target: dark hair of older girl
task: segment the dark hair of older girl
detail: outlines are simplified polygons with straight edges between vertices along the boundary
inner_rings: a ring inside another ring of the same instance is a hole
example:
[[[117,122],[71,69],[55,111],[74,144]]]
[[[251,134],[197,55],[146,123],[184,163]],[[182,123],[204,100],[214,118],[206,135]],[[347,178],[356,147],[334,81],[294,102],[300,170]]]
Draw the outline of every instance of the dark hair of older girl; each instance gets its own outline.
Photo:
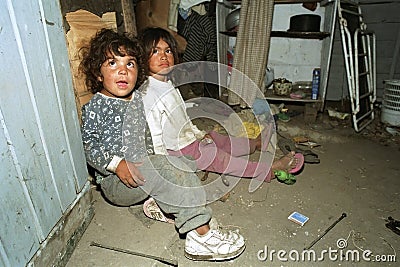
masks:
[[[158,27],[150,27],[144,29],[139,35],[138,37],[141,42],[144,49],[144,55],[146,64],[152,55],[157,43],[161,40],[165,41],[169,47],[172,51],[174,58],[174,64],[178,64],[179,61],[177,47],[177,43],[175,39],[169,31],[165,29]]]

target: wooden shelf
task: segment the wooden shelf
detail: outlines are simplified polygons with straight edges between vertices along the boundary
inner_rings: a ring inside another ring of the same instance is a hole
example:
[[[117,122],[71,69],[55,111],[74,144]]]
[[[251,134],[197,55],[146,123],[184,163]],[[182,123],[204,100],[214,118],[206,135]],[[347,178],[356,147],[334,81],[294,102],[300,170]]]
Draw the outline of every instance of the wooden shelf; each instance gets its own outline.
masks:
[[[303,32],[285,31],[272,31],[271,33],[271,37],[279,37],[292,38],[311,39],[319,39],[321,40],[329,36],[331,34],[328,32]]]
[[[236,37],[237,36],[237,32],[231,31],[220,31],[220,33],[231,37]]]
[[[310,99],[312,98],[297,99],[291,98],[288,96],[279,96],[274,94],[272,89],[267,89],[265,95],[265,99],[275,101],[290,102],[294,102],[313,103],[319,103],[323,101],[319,99],[315,100]]]
[[[320,2],[323,0],[275,0],[274,3],[277,4],[294,4],[299,3],[297,4],[308,3]]]
[[[331,34],[327,32],[302,32],[282,31],[272,31],[271,33],[271,37],[280,37],[291,38],[310,39],[317,39],[321,40],[329,36]],[[237,32],[229,31],[221,31],[220,33],[228,36],[235,37],[237,36]]]
[[[323,0],[275,0],[274,3],[277,4],[290,4],[303,3],[312,2],[310,3],[316,2],[320,2]],[[233,4],[241,4],[241,1],[239,0],[227,0]]]

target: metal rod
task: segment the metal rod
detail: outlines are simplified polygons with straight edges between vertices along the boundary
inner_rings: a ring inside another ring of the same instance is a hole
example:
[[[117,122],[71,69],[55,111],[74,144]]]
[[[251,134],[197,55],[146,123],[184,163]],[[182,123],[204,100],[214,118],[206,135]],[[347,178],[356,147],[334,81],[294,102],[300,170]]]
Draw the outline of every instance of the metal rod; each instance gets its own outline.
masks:
[[[176,260],[172,259],[166,259],[162,257],[155,256],[142,253],[119,248],[105,245],[100,244],[95,242],[91,242],[90,245],[90,246],[94,246],[99,247],[105,249],[111,250],[119,252],[133,255],[137,256],[144,257],[159,261],[166,264],[173,266],[178,266],[178,262]]]
[[[304,250],[308,250],[316,243],[325,235],[339,222],[347,216],[346,213],[342,213],[342,214],[336,221],[332,223],[332,225],[327,228],[324,233],[313,241],[308,247],[304,248]]]

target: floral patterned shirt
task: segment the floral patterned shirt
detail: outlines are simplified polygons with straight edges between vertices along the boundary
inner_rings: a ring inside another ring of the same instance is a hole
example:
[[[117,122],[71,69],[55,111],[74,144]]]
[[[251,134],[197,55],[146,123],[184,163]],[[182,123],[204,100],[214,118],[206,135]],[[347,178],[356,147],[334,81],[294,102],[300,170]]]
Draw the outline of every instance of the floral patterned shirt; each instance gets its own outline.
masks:
[[[141,162],[146,155],[154,154],[151,136],[145,117],[144,109],[141,96],[138,92],[133,94],[131,100],[127,100],[109,97],[100,93],[96,93],[87,104],[82,107],[82,137],[85,154],[88,164],[96,170],[96,181],[98,182],[103,178],[113,173],[119,162],[123,159],[133,162]]]

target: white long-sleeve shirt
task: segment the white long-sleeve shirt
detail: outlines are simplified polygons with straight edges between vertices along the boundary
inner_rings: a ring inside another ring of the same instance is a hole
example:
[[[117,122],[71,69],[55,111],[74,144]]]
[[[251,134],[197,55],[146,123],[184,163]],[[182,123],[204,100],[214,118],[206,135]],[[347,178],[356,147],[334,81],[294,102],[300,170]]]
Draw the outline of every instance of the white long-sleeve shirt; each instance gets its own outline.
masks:
[[[172,150],[177,151],[189,145],[198,139],[202,139],[206,133],[198,129],[191,121],[186,111],[185,103],[178,89],[174,87],[171,81],[163,82],[156,79],[150,76],[143,86],[144,86],[143,100],[145,109],[146,117],[150,130],[154,147],[155,154],[167,154],[167,150]]]

